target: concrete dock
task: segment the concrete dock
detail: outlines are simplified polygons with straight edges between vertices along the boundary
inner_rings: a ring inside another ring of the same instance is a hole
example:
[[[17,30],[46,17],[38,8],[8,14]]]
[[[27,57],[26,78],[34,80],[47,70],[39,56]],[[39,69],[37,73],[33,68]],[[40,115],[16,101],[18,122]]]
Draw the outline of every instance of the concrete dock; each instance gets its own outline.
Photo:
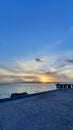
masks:
[[[70,83],[57,83],[56,86],[56,88],[73,88],[73,82],[72,84]]]
[[[57,90],[46,92],[42,94],[32,96],[25,98],[15,100],[11,101],[3,102],[0,103],[0,130],[73,130],[73,89],[68,89],[70,88],[62,90]]]

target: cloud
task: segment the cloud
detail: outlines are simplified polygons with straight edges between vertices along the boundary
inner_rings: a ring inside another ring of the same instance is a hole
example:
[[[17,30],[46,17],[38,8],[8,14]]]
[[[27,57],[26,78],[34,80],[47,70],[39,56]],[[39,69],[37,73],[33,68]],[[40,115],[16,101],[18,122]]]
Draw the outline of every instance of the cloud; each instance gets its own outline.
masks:
[[[44,74],[47,75],[53,79],[51,80],[54,80],[56,82],[65,82],[69,81],[69,76],[68,76],[65,74],[60,74],[58,71],[52,72],[49,71]]]
[[[39,58],[35,58],[35,61],[40,62],[44,62],[44,60]]]
[[[71,59],[67,59],[65,60],[69,63],[73,63],[73,60]]]
[[[0,75],[3,76],[14,75],[14,73],[10,72],[9,71],[4,69],[0,69]]]
[[[43,62],[43,65],[41,60],[45,58],[38,59],[40,58],[33,60],[35,59],[27,60],[17,60],[11,63],[4,64],[0,64],[0,83],[1,81],[6,82],[6,81],[9,82],[7,81],[12,82],[16,82],[31,81],[33,82],[34,81],[44,80],[45,78],[46,82],[48,78],[48,81],[65,81],[69,79],[67,78],[72,79],[72,75],[71,70],[73,73],[72,69],[73,71],[73,66],[70,64],[67,63],[72,63],[72,60],[63,60],[65,59],[57,55],[55,56],[50,56],[46,58],[45,62]],[[37,62],[40,62],[40,64],[38,64],[34,61],[37,60]],[[70,75],[71,72],[71,77]]]

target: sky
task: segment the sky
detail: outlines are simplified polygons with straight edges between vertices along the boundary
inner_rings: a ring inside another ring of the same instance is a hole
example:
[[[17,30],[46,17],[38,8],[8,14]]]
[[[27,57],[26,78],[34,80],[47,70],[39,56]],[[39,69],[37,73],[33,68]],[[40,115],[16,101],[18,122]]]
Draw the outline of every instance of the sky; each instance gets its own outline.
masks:
[[[25,81],[29,82],[33,82],[37,81],[46,82],[71,81],[73,81],[73,0],[60,0],[62,1],[56,0],[26,0],[28,1],[22,0],[2,0],[4,1],[0,1],[0,82],[21,82]]]

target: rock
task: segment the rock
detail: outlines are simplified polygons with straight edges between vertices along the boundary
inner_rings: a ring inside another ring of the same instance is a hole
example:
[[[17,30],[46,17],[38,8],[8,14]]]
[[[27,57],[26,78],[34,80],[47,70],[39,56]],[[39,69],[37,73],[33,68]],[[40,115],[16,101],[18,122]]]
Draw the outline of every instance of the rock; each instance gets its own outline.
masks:
[[[25,92],[23,93],[15,93],[11,94],[10,98],[20,98],[28,95],[29,94]]]

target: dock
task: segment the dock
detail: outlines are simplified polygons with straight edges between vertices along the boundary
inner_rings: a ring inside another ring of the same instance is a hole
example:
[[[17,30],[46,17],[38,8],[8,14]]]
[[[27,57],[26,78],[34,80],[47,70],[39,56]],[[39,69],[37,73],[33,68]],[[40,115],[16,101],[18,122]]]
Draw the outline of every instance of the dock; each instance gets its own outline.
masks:
[[[10,101],[5,102],[1,102],[0,105],[0,130],[73,130],[73,88],[67,88],[69,89],[64,89],[64,92],[62,89],[58,89],[51,91],[50,91],[36,95],[30,96],[31,97],[22,98]]]
[[[56,86],[56,88],[59,88],[57,89],[62,88],[73,88],[73,83],[57,83]]]

